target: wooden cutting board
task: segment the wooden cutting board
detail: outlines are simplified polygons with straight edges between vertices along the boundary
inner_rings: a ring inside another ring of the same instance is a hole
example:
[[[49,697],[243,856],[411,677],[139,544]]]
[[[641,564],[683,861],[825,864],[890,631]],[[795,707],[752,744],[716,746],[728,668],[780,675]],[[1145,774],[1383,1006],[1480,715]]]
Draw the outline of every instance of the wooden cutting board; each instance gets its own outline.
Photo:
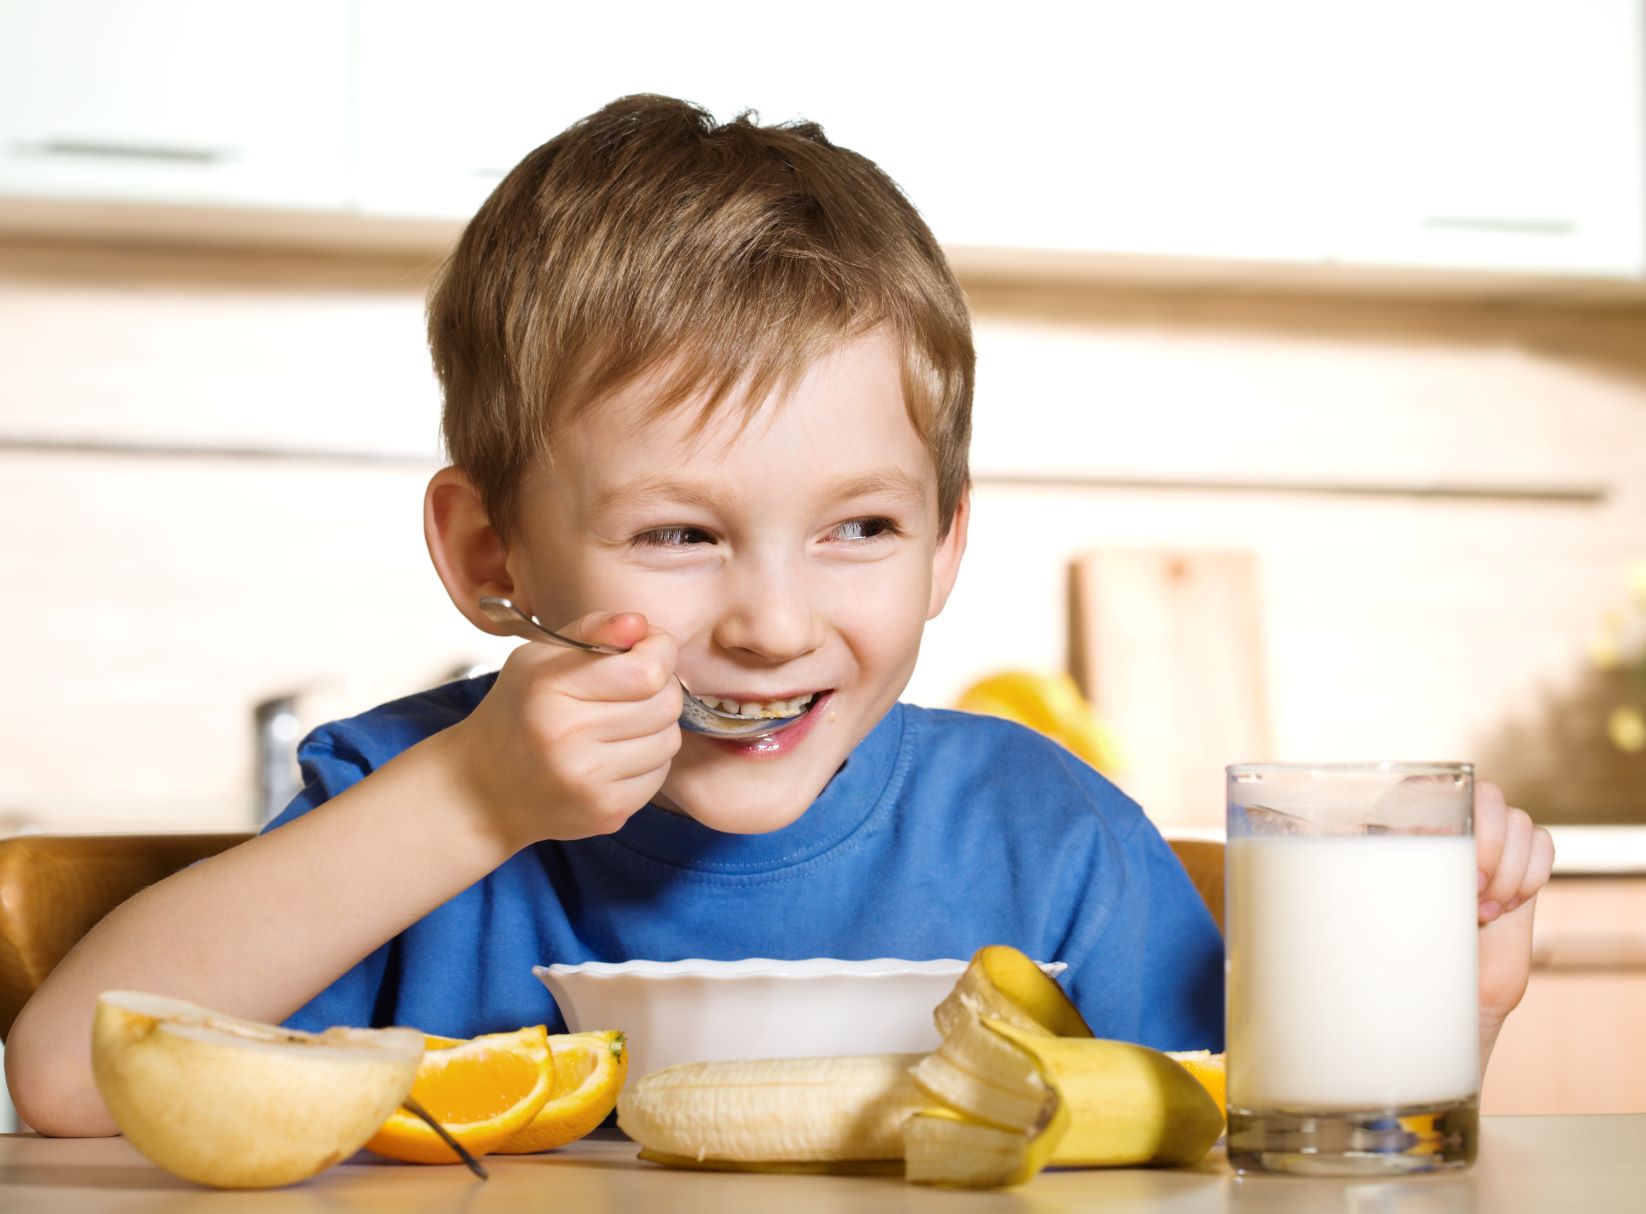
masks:
[[[1256,555],[1246,552],[1103,549],[1078,554],[1072,563],[1070,590],[1070,665],[1073,676],[1119,743],[1123,767],[1116,780],[1162,828],[1223,828],[1226,764],[1267,760],[1270,755],[1270,713],[1261,626],[1260,578]]]

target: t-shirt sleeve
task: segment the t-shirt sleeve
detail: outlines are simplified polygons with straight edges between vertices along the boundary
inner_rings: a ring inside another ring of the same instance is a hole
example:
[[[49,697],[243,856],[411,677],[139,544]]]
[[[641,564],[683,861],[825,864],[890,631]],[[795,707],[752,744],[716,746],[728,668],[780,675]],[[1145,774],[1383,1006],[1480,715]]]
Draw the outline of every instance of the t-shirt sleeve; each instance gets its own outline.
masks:
[[[394,955],[394,940],[380,946],[332,982],[284,1021],[287,1027],[317,1032],[333,1025],[372,1027],[378,1024],[377,1010],[384,1002]],[[280,828],[331,799],[370,774],[371,762],[335,727],[323,727],[307,737],[299,747],[298,758],[303,785],[290,804],[263,828],[262,834]]]
[[[1224,1031],[1223,940],[1208,909],[1168,843],[1132,803],[1125,801],[1132,820],[1120,823],[1090,865],[1073,866],[1062,874],[1064,881],[1078,881],[1078,886],[1061,892],[1075,908],[1067,935],[1058,946],[1058,957],[1070,964],[1063,982],[1097,1035],[1133,1041],[1162,1050],[1222,1050]]]

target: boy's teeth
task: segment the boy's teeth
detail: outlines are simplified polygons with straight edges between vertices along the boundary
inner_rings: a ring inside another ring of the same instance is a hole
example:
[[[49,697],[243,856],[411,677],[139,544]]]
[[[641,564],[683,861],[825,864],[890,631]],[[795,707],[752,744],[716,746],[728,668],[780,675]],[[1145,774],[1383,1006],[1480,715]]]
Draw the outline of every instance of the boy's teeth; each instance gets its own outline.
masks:
[[[814,698],[810,693],[787,700],[777,700],[765,702],[741,702],[727,698],[704,696],[699,698],[710,708],[748,718],[773,718],[794,716],[801,712]]]

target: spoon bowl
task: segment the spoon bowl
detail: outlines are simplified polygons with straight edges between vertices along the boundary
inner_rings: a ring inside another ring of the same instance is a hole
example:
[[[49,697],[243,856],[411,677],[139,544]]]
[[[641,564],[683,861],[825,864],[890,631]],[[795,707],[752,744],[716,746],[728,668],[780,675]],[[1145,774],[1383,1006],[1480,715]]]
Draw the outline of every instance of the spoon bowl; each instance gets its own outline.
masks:
[[[695,733],[728,738],[752,738],[774,734],[794,725],[804,716],[804,712],[790,717],[750,718],[712,708],[696,697],[682,684],[683,702],[679,722],[681,728]],[[480,609],[491,622],[505,634],[529,641],[542,641],[597,654],[619,654],[627,651],[615,647],[586,642],[562,635],[546,627],[506,597],[487,596],[479,600]]]

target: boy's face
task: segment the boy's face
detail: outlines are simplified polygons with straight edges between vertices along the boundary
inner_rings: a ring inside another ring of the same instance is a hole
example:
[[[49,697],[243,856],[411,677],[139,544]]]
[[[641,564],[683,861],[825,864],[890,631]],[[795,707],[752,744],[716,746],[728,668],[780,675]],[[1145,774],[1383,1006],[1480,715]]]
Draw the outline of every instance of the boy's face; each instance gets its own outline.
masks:
[[[814,697],[805,718],[779,735],[741,743],[687,732],[657,801],[716,829],[748,834],[782,828],[802,815],[852,750],[894,703],[912,673],[925,621],[939,612],[955,578],[965,536],[965,507],[940,541],[935,467],[905,411],[897,350],[887,335],[875,331],[844,344],[809,368],[791,397],[767,400],[740,431],[737,409],[727,408],[695,439],[689,405],[651,424],[642,421],[651,384],[639,381],[568,427],[557,443],[552,474],[533,473],[522,488],[518,529],[509,549],[508,571],[535,613],[552,627],[596,611],[638,611],[679,644],[678,676],[696,695],[750,703]]]

